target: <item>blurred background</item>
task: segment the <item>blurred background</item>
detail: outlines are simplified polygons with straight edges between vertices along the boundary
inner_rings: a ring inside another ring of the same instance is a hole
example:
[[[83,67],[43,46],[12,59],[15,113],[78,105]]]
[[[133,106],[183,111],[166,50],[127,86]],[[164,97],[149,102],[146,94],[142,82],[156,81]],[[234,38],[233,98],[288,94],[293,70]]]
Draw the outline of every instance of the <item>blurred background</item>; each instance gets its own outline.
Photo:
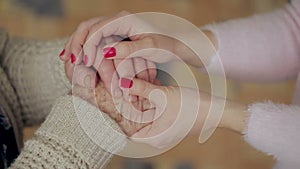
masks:
[[[266,12],[276,8],[284,6],[288,0],[184,0],[90,0],[86,1],[72,0],[0,0],[0,27],[6,28],[9,32],[10,36],[18,36],[22,37],[47,40],[48,39],[68,37],[76,28],[79,23],[92,17],[99,16],[109,16],[121,11],[126,10],[133,13],[138,12],[163,12],[173,14],[186,19],[198,26],[213,22],[217,22],[239,17],[244,17],[256,13]],[[267,169],[272,168],[274,162],[272,158],[257,151],[244,142],[242,136],[226,130],[218,129],[211,139],[203,145],[198,144],[197,138],[188,138],[175,148],[168,152],[156,157],[144,159],[128,159],[120,157],[114,157],[112,163],[107,167],[110,169],[123,169],[127,168],[136,169],[150,168],[157,169],[188,169],[192,168],[199,169]],[[250,103],[267,99],[282,103],[290,103],[294,89],[294,81],[276,84],[258,84],[240,83],[228,81],[228,97],[233,100],[238,100],[246,103]],[[200,85],[204,90],[209,88],[206,75],[198,75],[198,81]],[[30,138],[37,126],[25,129],[25,139]]]

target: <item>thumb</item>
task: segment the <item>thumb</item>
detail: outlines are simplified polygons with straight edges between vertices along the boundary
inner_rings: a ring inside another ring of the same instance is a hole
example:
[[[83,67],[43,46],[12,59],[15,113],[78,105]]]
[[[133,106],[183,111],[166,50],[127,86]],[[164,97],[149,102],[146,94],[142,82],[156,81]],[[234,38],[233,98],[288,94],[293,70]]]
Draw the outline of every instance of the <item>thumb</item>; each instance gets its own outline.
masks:
[[[146,37],[144,38],[132,41],[122,41],[113,46],[110,46],[104,47],[103,52],[105,58],[108,59],[123,59],[127,58],[141,57],[141,55],[131,55],[134,53],[144,49],[150,48],[154,48],[154,46],[153,39],[150,37]]]
[[[129,89],[130,94],[133,95],[139,96],[148,99],[150,102],[155,103],[158,99],[159,101],[158,97],[161,95],[157,93],[165,93],[164,90],[165,89],[161,86],[156,85],[144,80],[135,78],[133,79],[121,78],[120,83],[120,85],[122,88]]]

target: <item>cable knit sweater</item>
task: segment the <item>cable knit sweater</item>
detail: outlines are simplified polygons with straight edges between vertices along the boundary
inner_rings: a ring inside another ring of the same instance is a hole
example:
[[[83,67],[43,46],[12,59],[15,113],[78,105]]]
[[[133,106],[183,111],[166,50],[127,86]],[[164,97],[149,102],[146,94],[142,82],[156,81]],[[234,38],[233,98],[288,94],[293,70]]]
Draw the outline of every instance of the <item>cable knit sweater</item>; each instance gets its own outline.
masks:
[[[58,55],[62,48],[65,40],[41,41],[18,39],[8,39],[7,33],[0,28],[0,104],[5,110],[13,127],[18,144],[19,149],[23,148],[20,155],[10,168],[69,168],[103,168],[107,164],[113,153],[122,150],[126,143],[126,138],[122,133],[118,125],[106,115],[99,111],[99,109],[87,102],[77,97],[66,95],[70,90],[71,86],[64,72],[64,64],[59,60]],[[23,126],[38,124],[44,121],[48,113],[49,115],[46,120],[38,130],[32,139],[26,142],[24,148],[22,144],[22,134]],[[86,123],[95,128],[82,128],[81,123]],[[93,138],[97,138],[97,142],[92,141],[86,133],[92,133]]]
[[[253,146],[269,154],[274,155],[278,162],[275,168],[286,169],[293,169],[300,168],[300,163],[299,159],[300,155],[300,136],[298,132],[300,131],[300,107],[295,104],[300,104],[300,6],[300,0],[295,0],[284,8],[267,14],[257,15],[247,18],[228,21],[220,24],[210,25],[203,28],[212,31],[216,36],[219,42],[219,49],[218,54],[224,67],[225,72],[227,77],[235,80],[261,82],[269,82],[282,81],[290,79],[294,79],[298,76],[298,83],[294,101],[295,105],[287,105],[275,104],[271,102],[259,103],[254,104],[249,107],[250,116],[247,128],[245,132],[245,139]],[[211,65],[207,68],[218,74],[220,71],[217,65],[216,58],[212,58]]]

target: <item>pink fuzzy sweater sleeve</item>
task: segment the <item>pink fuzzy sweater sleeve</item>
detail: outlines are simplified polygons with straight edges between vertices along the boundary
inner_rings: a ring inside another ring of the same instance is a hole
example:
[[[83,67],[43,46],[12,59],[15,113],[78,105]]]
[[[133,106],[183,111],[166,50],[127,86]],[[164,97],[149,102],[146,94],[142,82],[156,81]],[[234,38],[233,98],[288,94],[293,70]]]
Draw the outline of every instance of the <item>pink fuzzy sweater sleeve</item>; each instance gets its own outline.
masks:
[[[218,24],[207,25],[203,28],[213,32],[218,40],[219,46],[218,53],[223,64],[225,72],[227,77],[235,80],[261,82],[270,82],[281,81],[295,78],[300,70],[300,0],[295,0],[294,2],[288,5],[284,9],[279,9],[273,12],[254,16],[248,18],[233,20]],[[217,74],[220,70],[217,66],[214,58],[213,58],[209,67],[207,67]]]
[[[300,71],[300,0],[295,0],[284,8],[267,14],[257,15],[248,18],[229,21],[220,24],[208,25],[203,28],[212,31],[218,40],[219,46],[218,53],[224,68],[226,76],[229,78],[242,81],[263,82],[271,82],[282,81],[290,79],[295,79]],[[265,103],[257,103],[249,106],[249,119],[245,133],[245,140],[254,147],[266,153],[274,156],[277,160],[276,169],[293,169],[300,168],[300,137],[299,133],[300,129],[300,107],[295,105],[283,105],[267,102]],[[216,56],[212,58],[210,65],[206,68],[218,74],[221,70],[217,65]]]
[[[295,105],[274,104],[271,102],[267,102],[263,103],[256,103],[250,106],[248,111],[250,113],[247,127],[245,131],[245,140],[250,144],[256,148],[268,154],[273,155],[276,160],[277,158],[277,163],[274,169],[293,169],[300,168],[300,163],[299,159],[300,155],[300,137],[299,133],[300,127],[300,107]]]

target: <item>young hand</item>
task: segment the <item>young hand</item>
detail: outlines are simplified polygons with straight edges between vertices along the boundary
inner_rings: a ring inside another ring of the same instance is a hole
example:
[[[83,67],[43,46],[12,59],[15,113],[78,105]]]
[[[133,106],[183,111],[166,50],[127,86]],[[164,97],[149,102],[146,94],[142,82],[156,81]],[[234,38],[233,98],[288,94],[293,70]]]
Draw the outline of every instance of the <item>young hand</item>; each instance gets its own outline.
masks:
[[[86,26],[88,30],[84,37],[86,38],[83,48],[84,55],[88,56],[89,60],[88,64],[89,66],[93,64],[98,53],[97,50],[98,44],[104,39],[111,36],[122,36],[130,39],[132,41],[119,41],[119,43],[113,43],[106,45],[103,51],[104,58],[120,58],[118,59],[141,57],[156,63],[163,63],[179,59],[173,56],[175,55],[187,63],[199,67],[203,66],[202,62],[191,48],[187,46],[186,42],[190,43],[194,42],[193,48],[198,48],[204,51],[213,49],[212,43],[217,48],[217,41],[212,32],[206,31],[201,32],[199,29],[191,29],[195,27],[191,24],[185,25],[183,30],[179,31],[171,28],[167,31],[157,25],[153,20],[149,19],[142,14],[131,14],[127,12],[122,12],[117,15],[93,22],[92,26]],[[180,35],[183,39],[177,39],[168,34],[167,32],[172,32]],[[174,21],[177,22],[181,22],[181,19]],[[158,53],[165,51],[163,55]],[[80,42],[76,42],[78,47]],[[148,50],[140,51],[143,49],[147,49]],[[203,54],[208,53],[204,52]],[[183,40],[183,42],[179,41]]]
[[[131,137],[134,140],[138,142],[143,142],[158,148],[164,148],[173,146],[183,139],[186,135],[199,135],[209,113],[215,113],[210,111],[212,98],[213,97],[216,102],[215,106],[224,101],[224,98],[215,97],[210,94],[193,89],[181,87],[155,85],[139,79],[132,79],[132,87],[127,87],[130,93],[150,100],[150,109],[136,114],[138,112],[131,112],[133,115],[128,112],[123,112],[125,118],[127,118],[133,121],[145,123],[152,122],[143,128]],[[221,120],[217,127],[221,127],[242,133],[246,125],[247,114],[246,110],[247,106],[239,103],[228,100],[226,100],[226,105],[224,109],[223,115]],[[134,116],[134,119],[129,118]],[[210,126],[212,128],[217,126]],[[129,113],[129,115],[125,114]]]
[[[134,141],[146,143],[157,148],[164,148],[175,145],[181,141],[193,128],[196,121],[199,110],[200,104],[200,98],[199,91],[187,88],[179,87],[168,86],[163,86],[155,85],[145,81],[138,79],[132,79],[132,86],[124,86],[129,92],[131,94],[139,96],[149,100],[151,107],[142,112],[130,112],[122,109],[125,118],[138,123],[150,123],[131,137]],[[128,79],[120,79],[122,80],[131,81]]]
[[[82,48],[83,44],[87,41],[87,35],[91,30],[93,25],[105,19],[105,17],[100,17],[91,19],[80,24],[77,29],[69,39],[63,51],[60,55],[60,58],[64,61],[66,61],[66,73],[69,79],[74,82],[82,86],[89,87],[83,83],[84,79],[92,74],[97,70],[107,90],[112,94],[115,89],[118,88],[118,83],[112,83],[119,81],[113,79],[113,75],[117,72],[117,77],[135,77],[152,82],[154,82],[156,75],[156,66],[153,62],[145,60],[141,58],[136,58],[124,61],[116,60],[103,60],[103,56],[102,51],[104,46],[108,44],[119,42],[123,39],[119,36],[111,36],[103,38],[97,45],[97,55],[100,57],[93,57],[92,67],[89,68],[92,70],[84,69],[84,65],[88,67],[90,66],[90,59],[87,55],[82,52]],[[81,65],[80,70],[82,77],[73,77],[76,78],[72,80],[73,70],[75,64],[76,65]],[[129,96],[125,94],[124,95],[128,101],[129,100]],[[88,74],[86,75],[81,72],[85,72]],[[92,75],[93,79],[96,75]],[[71,65],[72,62],[74,65]]]

